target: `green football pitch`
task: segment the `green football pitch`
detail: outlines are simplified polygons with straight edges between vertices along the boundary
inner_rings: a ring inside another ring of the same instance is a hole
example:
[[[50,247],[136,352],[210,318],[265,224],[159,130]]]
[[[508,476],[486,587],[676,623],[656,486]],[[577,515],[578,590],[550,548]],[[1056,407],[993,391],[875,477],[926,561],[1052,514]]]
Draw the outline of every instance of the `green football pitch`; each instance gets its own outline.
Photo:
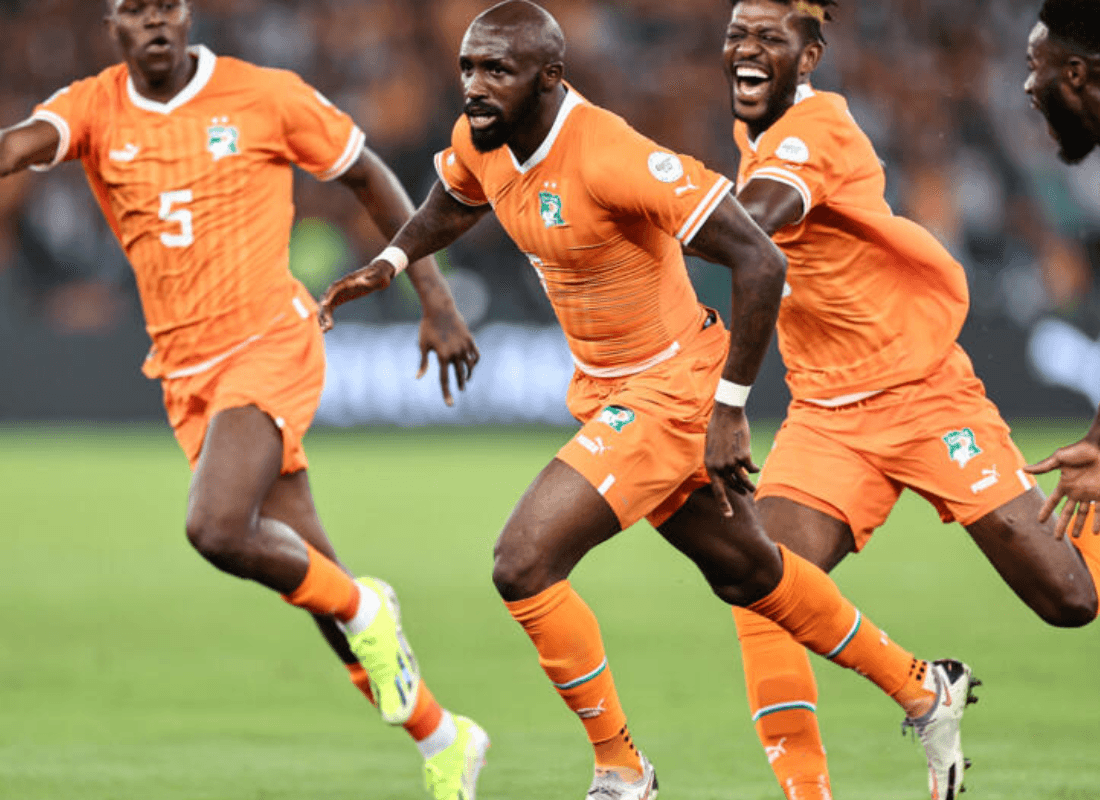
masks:
[[[310,621],[267,591],[217,573],[190,550],[182,533],[188,470],[167,428],[14,428],[0,429],[0,544],[0,798],[107,800],[392,800],[421,797],[419,756],[404,732],[384,727],[324,649]],[[478,719],[494,739],[478,797],[530,800],[581,800],[590,779],[591,757],[581,726],[548,686],[524,632],[510,619],[491,585],[491,549],[497,532],[526,484],[570,434],[560,430],[468,429],[457,431],[321,431],[308,440],[316,500],[338,550],[349,566],[390,580],[401,594],[405,624],[428,682],[441,703]],[[895,639],[923,656],[965,658],[985,684],[963,723],[966,754],[972,759],[967,798],[1100,799],[1096,734],[1100,720],[1100,628],[1060,631],[1045,626],[1011,594],[958,526],[942,526],[929,506],[908,494],[867,549],[834,573],[843,590]],[[750,725],[732,620],[691,566],[643,523],[593,552],[572,578],[597,614],[635,738],[656,765],[666,800],[751,800],[781,797]],[[837,799],[854,800],[927,798],[921,745],[900,735],[900,711],[867,682],[815,657],[820,689],[820,713]],[[1085,422],[1016,428],[1025,456],[1036,458],[1083,433]],[[760,424],[754,440],[760,457],[770,444],[769,426]]]

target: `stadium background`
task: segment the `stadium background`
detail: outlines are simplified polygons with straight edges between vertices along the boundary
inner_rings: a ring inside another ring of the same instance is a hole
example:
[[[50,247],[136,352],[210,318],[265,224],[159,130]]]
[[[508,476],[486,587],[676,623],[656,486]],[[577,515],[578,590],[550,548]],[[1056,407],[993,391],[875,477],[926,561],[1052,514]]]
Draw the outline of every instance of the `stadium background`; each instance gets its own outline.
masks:
[[[190,550],[181,531],[189,471],[162,419],[158,388],[137,371],[147,345],[131,275],[91,201],[78,165],[65,165],[44,176],[20,175],[0,182],[0,769],[0,800],[298,800],[404,800],[418,796],[419,759],[404,735],[379,725],[336,665],[321,653],[313,626],[268,593],[215,572]],[[1035,2],[843,1],[817,85],[843,89],[886,163],[892,207],[934,230],[968,268],[974,304],[964,339],[992,395],[1012,419],[1024,456],[1035,460],[1079,435],[1100,398],[1099,302],[1093,291],[1100,196],[1096,159],[1073,172],[1061,165],[1022,93],[1023,47]],[[583,795],[592,764],[579,727],[547,685],[524,634],[509,620],[488,578],[492,541],[520,492],[569,432],[549,425],[457,425],[411,430],[365,424],[357,430],[316,429],[307,440],[317,503],[345,563],[382,575],[400,590],[407,629],[436,696],[484,724],[495,742],[477,797],[552,800]],[[958,527],[939,525],[933,509],[908,493],[862,559],[849,559],[836,573],[843,590],[893,635],[920,654],[968,658],[987,685],[965,724],[969,796],[986,800],[1098,800],[1097,627],[1065,632],[1045,626],[1013,596]],[[660,770],[662,795],[700,800],[774,800],[779,792],[750,726],[732,624],[690,565],[643,525],[595,550],[570,578],[598,615],[635,736]],[[478,334],[483,358],[467,395],[447,411],[432,378],[413,383],[416,305],[407,286],[343,310],[328,343],[332,364],[322,423],[562,422],[569,357],[531,269],[489,220],[447,254],[445,268]],[[469,0],[198,0],[194,38],[220,52],[297,70],[354,116],[418,199],[434,180],[429,162],[460,110],[454,55],[465,24],[483,5]],[[568,75],[588,97],[621,112],[651,137],[734,171],[727,94],[718,56],[729,9],[724,0],[639,0],[615,3],[546,0],[569,38]],[[916,800],[926,796],[920,745],[897,736],[898,712],[863,681],[818,661],[819,709],[836,795],[851,800]],[[114,59],[99,25],[100,0],[0,0],[0,126],[16,122],[59,87]],[[344,189],[300,179],[293,267],[318,292],[331,276],[370,257],[382,245],[365,215]],[[763,460],[786,395],[774,353],[750,402],[757,460]],[[726,310],[728,283],[718,267],[691,265],[703,298]]]
[[[1072,172],[1057,161],[1039,118],[1025,103],[1023,48],[1036,3],[1012,0],[960,4],[939,0],[841,4],[816,86],[843,91],[886,165],[891,206],[933,230],[967,268],[973,307],[963,338],[991,394],[1010,418],[1087,416],[1100,400],[1100,317],[1094,289],[1100,226],[1100,169],[1096,158]],[[59,419],[98,420],[162,419],[157,389],[136,370],[147,346],[132,277],[74,164],[42,177],[22,174],[0,183],[0,366],[0,420]],[[357,119],[373,147],[392,165],[418,201],[434,181],[430,155],[445,144],[460,106],[455,55],[464,27],[485,4],[480,0],[332,0],[304,3],[223,0],[198,4],[193,38],[220,52],[298,71]],[[491,219],[447,252],[444,263],[463,309],[479,334],[484,358],[470,392],[453,412],[443,408],[434,385],[407,380],[416,363],[411,325],[419,313],[409,284],[341,312],[339,328],[329,337],[330,375],[319,423],[569,422],[560,397],[572,365],[533,272]],[[567,75],[586,96],[621,113],[646,134],[730,174],[736,169],[727,91],[718,59],[729,8],[722,0],[547,1],[565,28],[569,47]],[[87,0],[1,0],[0,123],[14,123],[54,90],[111,63],[115,57],[99,25],[100,4]],[[292,267],[318,294],[331,278],[375,254],[383,243],[350,194],[299,175]],[[757,417],[779,417],[786,398],[778,359],[772,355],[749,409]],[[690,264],[703,300],[726,311],[728,278],[719,267]]]

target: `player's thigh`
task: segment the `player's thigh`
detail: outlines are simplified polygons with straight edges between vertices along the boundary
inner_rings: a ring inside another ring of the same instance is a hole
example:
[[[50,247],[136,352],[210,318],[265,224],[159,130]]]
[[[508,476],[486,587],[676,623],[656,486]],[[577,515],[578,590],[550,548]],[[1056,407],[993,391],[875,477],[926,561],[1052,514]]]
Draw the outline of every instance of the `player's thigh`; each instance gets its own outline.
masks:
[[[283,458],[283,441],[279,428],[268,415],[254,405],[219,410],[209,421],[191,485],[188,509],[189,527],[199,520],[216,522],[228,518],[250,518],[257,513],[279,476]]]
[[[1044,500],[1041,492],[1035,488],[1018,496],[966,526],[968,532],[986,557],[1006,582],[1029,607],[1051,624],[1069,627],[1085,624],[1095,618],[1097,609],[1097,593],[1086,565],[1068,537],[1055,539],[1053,518],[1042,524],[1037,519]]]
[[[555,459],[541,471],[522,496],[506,522],[494,548],[494,581],[506,600],[515,600],[530,596],[565,578],[580,559],[592,548],[612,537],[621,529],[616,514],[608,503],[583,475],[559,459]]]
[[[757,503],[763,526],[769,537],[827,572],[831,571],[845,556],[856,551],[856,545],[852,529],[846,522],[830,514],[788,498],[774,495],[761,498]]]
[[[792,405],[763,466],[756,494],[757,502],[768,507],[769,518],[765,517],[765,527],[771,537],[800,554],[814,554],[825,562],[835,557],[862,549],[876,528],[886,521],[903,488],[861,453],[862,431],[873,426],[862,405],[832,409],[795,401]],[[849,539],[851,547],[840,552]]]

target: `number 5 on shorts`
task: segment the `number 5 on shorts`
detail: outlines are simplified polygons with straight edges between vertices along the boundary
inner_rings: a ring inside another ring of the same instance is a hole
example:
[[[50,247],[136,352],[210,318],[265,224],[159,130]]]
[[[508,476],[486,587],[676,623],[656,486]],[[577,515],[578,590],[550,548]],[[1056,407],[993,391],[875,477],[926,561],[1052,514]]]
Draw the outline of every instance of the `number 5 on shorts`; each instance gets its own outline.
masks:
[[[159,238],[164,246],[171,248],[181,248],[190,246],[194,242],[193,231],[192,214],[190,210],[184,209],[171,210],[174,204],[191,203],[193,199],[192,190],[178,190],[163,193],[159,196],[161,202],[159,216],[162,220],[180,224],[180,233],[162,233]]]

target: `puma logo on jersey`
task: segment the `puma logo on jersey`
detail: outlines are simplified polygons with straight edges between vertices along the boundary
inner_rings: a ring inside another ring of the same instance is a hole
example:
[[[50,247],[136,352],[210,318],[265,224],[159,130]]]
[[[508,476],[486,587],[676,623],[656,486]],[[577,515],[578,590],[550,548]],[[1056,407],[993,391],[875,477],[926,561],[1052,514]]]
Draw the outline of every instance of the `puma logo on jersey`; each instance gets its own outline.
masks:
[[[786,737],[782,737],[777,744],[769,746],[764,746],[769,764],[774,763],[777,759],[786,754],[785,745]]]
[[[131,162],[136,158],[141,148],[131,143],[127,143],[121,150],[110,150],[108,155],[110,160],[124,162]]]
[[[207,130],[207,149],[211,154],[215,162],[225,157],[239,154],[239,130],[234,126],[228,125],[228,117],[212,118],[212,124]]]
[[[601,437],[596,437],[592,439],[580,433],[577,437],[578,443],[595,456],[599,456],[612,448],[605,445]]]
[[[999,475],[995,464],[991,469],[982,469],[983,478],[972,484],[970,488],[973,494],[977,494],[982,491],[997,484],[999,480]]]
[[[677,196],[681,196],[686,193],[693,190],[698,189],[698,187],[692,181],[689,175],[686,179],[686,185],[675,187],[674,192]]]

